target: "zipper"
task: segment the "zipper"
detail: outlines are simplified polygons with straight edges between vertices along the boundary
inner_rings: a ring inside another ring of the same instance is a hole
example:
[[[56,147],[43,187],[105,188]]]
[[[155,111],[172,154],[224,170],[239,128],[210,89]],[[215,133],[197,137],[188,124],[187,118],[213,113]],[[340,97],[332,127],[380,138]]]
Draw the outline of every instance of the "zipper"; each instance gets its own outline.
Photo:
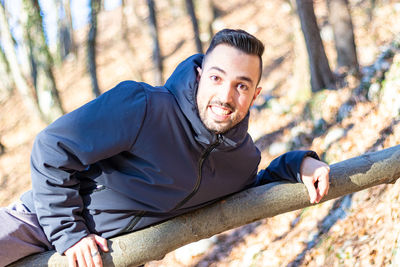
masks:
[[[196,194],[199,189],[201,183],[202,177],[202,168],[205,161],[209,155],[218,145],[222,143],[223,139],[222,135],[221,134],[217,134],[217,140],[206,149],[201,156],[198,163],[198,173],[196,183],[191,193],[185,198],[176,205],[171,211],[177,210],[185,204]]]
[[[137,224],[143,216],[145,213],[145,211],[140,211],[137,215],[133,217],[129,224],[120,232],[123,233],[128,233],[132,231],[133,229]]]
[[[201,183],[202,175],[202,168],[205,161],[209,155],[218,145],[222,143],[223,139],[222,135],[218,133],[217,138],[217,140],[206,149],[201,156],[198,163],[198,174],[195,186],[190,194],[176,205],[170,212],[174,211],[178,209],[188,202],[197,192],[199,189]],[[137,224],[144,215],[146,213],[145,211],[141,211],[138,215],[134,216],[134,217],[131,221],[121,232],[122,233],[127,233],[132,231],[132,230]]]

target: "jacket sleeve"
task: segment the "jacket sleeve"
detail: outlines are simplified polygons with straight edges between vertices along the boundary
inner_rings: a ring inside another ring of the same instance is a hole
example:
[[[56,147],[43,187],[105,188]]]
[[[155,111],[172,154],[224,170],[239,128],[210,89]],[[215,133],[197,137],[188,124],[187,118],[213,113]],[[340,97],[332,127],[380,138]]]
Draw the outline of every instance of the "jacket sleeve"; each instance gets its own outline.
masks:
[[[260,171],[257,176],[256,186],[278,181],[282,181],[297,182],[302,183],[301,179],[300,168],[304,158],[308,156],[320,160],[317,154],[313,151],[302,151],[294,151],[288,152],[284,154],[273,160],[267,168]]]
[[[39,133],[34,142],[31,158],[32,191],[35,208],[39,221],[47,237],[59,253],[63,252],[89,233],[84,220],[81,215],[83,203],[79,194],[80,182],[75,173],[89,169],[89,165],[127,150],[131,149],[138,135],[146,113],[146,96],[143,87],[137,83],[128,81],[123,82],[94,100],[74,111],[61,117]]]

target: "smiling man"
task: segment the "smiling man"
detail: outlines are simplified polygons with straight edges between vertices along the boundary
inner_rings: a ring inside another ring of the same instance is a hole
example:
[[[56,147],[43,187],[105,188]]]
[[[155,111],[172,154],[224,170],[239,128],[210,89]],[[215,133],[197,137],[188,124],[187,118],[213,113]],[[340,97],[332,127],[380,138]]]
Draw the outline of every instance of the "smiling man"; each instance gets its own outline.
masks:
[[[203,62],[203,69],[197,68],[200,78],[197,96],[197,103],[199,115],[205,126],[211,131],[218,133],[222,133],[230,129],[244,119],[254,101],[261,91],[261,87],[257,87],[260,78],[261,72],[260,66],[261,58],[256,55],[246,53],[228,44],[221,44],[215,47],[211,46]],[[257,49],[262,51],[263,47],[260,45]]]
[[[43,130],[36,138],[31,155],[32,189],[21,197],[21,201],[0,210],[0,267],[27,255],[53,249],[67,256],[70,266],[102,266],[99,250],[108,251],[106,239],[137,230],[209,204],[228,195],[250,187],[276,181],[303,182],[307,188],[312,203],[318,203],[329,190],[329,168],[313,151],[291,151],[272,161],[269,167],[258,172],[260,153],[248,133],[249,109],[262,89],[258,87],[262,70],[263,45],[258,39],[244,31],[225,29],[215,35],[205,56],[197,55],[191,56],[179,65],[164,86],[154,87],[147,84],[130,81],[123,82],[89,103],[70,113],[63,116]]]

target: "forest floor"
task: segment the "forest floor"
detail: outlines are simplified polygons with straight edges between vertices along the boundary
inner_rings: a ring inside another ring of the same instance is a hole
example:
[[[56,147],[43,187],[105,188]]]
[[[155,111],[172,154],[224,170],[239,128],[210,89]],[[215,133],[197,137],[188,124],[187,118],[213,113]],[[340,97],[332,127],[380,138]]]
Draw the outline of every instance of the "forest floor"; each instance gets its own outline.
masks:
[[[400,141],[400,117],[394,114],[382,95],[384,86],[397,88],[397,94],[392,95],[393,99],[400,98],[400,52],[392,47],[391,53],[387,52],[394,39],[400,35],[400,4],[390,0],[375,1],[374,9],[369,4],[374,1],[350,0],[359,59],[366,78],[373,68],[378,69],[370,80],[371,86],[361,90],[360,84],[353,76],[346,76],[338,90],[325,90],[302,102],[298,86],[299,68],[295,60],[299,50],[296,41],[299,31],[299,26],[287,1],[233,0],[219,7],[220,15],[214,26],[218,29],[225,27],[245,29],[259,37],[266,45],[264,59],[264,71],[262,79],[263,92],[252,111],[252,117],[249,131],[262,153],[261,167],[266,167],[271,160],[280,154],[293,149],[314,149],[330,164],[369,152],[397,145]],[[163,260],[147,263],[146,267],[161,266],[400,266],[400,181],[393,184],[379,186],[300,210],[283,214],[225,232],[205,241],[181,248],[166,255]],[[141,25],[131,17],[130,24],[129,42],[120,40],[120,10],[101,13],[99,20],[99,36],[97,47],[99,84],[102,91],[108,90],[122,80],[139,78],[152,84],[151,59],[151,41]],[[4,145],[4,151],[0,148],[0,205],[4,206],[17,199],[21,193],[30,188],[29,165],[29,155],[35,135],[45,127],[44,123],[27,113],[17,92],[13,92],[9,97],[0,99],[0,143]],[[157,1],[159,11],[162,52],[164,56],[165,78],[169,75],[177,64],[196,50],[191,35],[190,21],[180,9],[170,9],[166,0]],[[71,58],[55,69],[55,75],[65,110],[70,111],[91,100],[90,80],[86,70],[84,55],[84,39],[86,28],[75,32],[80,45],[77,58]],[[317,15],[331,67],[335,69],[335,55],[332,31],[326,22],[327,12],[324,1],[315,1]],[[138,1],[137,14],[142,17],[146,16],[145,1]]]

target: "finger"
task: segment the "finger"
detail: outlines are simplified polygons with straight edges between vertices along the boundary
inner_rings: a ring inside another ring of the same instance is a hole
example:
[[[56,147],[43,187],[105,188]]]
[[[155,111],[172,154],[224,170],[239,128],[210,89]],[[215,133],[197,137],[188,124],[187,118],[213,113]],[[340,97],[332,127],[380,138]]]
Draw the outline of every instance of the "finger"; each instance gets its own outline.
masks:
[[[305,181],[304,184],[306,187],[309,194],[310,199],[310,203],[315,203],[317,195],[316,189],[314,185],[315,184],[311,182],[313,181]]]
[[[77,253],[76,257],[78,262],[78,266],[81,267],[87,267],[86,261],[84,255],[81,251],[77,251]]]
[[[102,261],[101,256],[97,248],[97,246],[95,249],[91,249],[91,254],[93,265],[97,267],[102,267]]]
[[[67,255],[66,254],[68,261],[68,266],[71,267],[77,267],[76,262],[76,257],[74,253],[72,253]]]
[[[84,253],[84,257],[86,264],[87,267],[93,267],[94,265],[93,258],[91,253],[90,244],[89,247],[86,247],[83,252]]]
[[[95,241],[97,245],[99,245],[102,251],[107,252],[109,251],[108,246],[107,240],[106,239],[96,235],[94,235]]]
[[[319,179],[319,185],[318,185],[321,197],[325,196],[328,192],[329,188],[329,174],[325,172],[319,176],[318,181]]]
[[[90,249],[91,257],[93,265],[97,267],[101,267],[102,265],[102,261],[101,256],[99,252],[98,248],[95,242],[94,242],[90,244]]]

